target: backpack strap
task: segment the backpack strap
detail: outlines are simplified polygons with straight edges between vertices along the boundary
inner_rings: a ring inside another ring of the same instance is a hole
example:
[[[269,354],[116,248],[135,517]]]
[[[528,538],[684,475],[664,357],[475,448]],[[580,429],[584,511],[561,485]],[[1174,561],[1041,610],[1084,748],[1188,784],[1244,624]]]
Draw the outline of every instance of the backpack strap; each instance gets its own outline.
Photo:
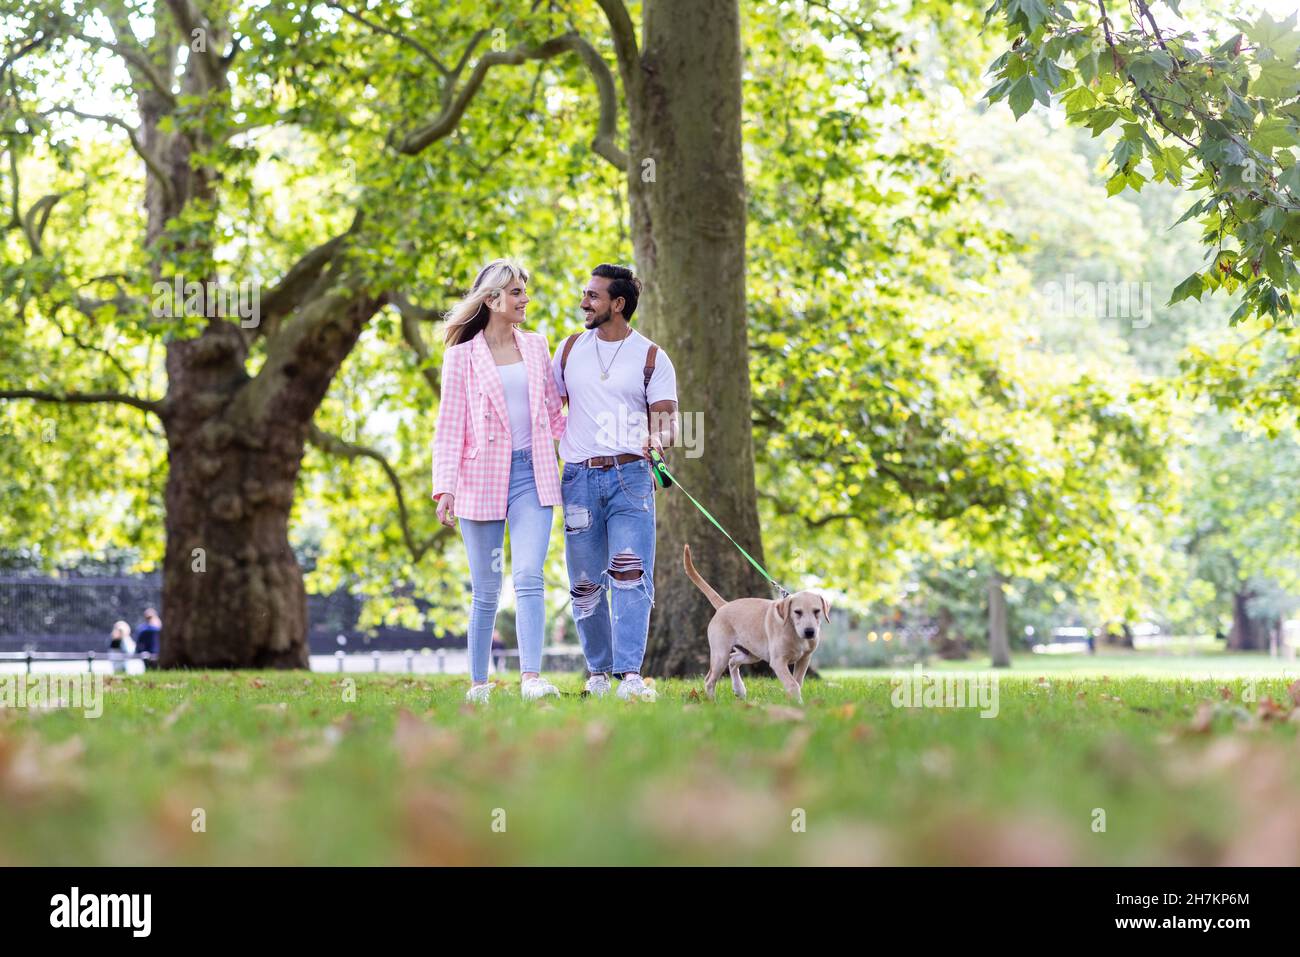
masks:
[[[648,398],[648,387],[652,377],[655,366],[655,361],[659,348],[657,344],[651,343],[648,349],[643,370],[643,390],[645,394],[645,399],[647,418],[647,430],[649,430],[651,425],[651,417],[650,404]]]
[[[582,333],[574,333],[567,338],[561,351],[560,378],[563,383],[565,369],[569,355],[577,339]],[[567,388],[566,384],[566,393],[562,400],[567,405],[568,401]]]
[[[577,339],[582,333],[574,333],[567,338],[563,347],[561,357],[561,369],[562,377],[566,366],[568,358]]]
[[[657,344],[651,343],[646,356],[645,365],[643,370],[644,376],[643,388],[648,392],[648,387],[654,370],[656,357],[659,348]],[[647,407],[649,405],[647,396]]]

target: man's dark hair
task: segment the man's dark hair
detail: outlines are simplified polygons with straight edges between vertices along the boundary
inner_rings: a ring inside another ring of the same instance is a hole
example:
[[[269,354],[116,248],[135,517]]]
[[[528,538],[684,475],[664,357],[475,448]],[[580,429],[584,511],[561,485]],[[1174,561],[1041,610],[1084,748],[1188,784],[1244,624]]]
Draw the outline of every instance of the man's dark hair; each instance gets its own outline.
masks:
[[[606,278],[611,280],[607,291],[611,299],[623,297],[626,303],[622,311],[623,318],[630,321],[637,307],[642,282],[636,277],[631,269],[620,265],[600,264],[591,272],[594,277]]]

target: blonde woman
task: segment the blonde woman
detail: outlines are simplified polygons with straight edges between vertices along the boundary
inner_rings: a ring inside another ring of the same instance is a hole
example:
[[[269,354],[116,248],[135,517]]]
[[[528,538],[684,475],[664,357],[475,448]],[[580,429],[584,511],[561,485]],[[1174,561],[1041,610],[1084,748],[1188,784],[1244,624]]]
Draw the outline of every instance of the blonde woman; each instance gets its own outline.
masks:
[[[469,293],[447,315],[440,404],[434,439],[433,495],[438,501],[438,519],[449,528],[458,520],[468,554],[473,592],[468,633],[471,683],[466,699],[480,704],[489,700],[488,664],[502,578],[500,556],[507,525],[511,536],[511,570],[517,601],[516,630],[520,652],[521,696],[527,700],[558,694],[557,688],[539,676],[545,612],[542,571],[549,543],[554,507],[562,503],[554,440],[562,436],[566,421],[551,369],[549,344],[543,336],[520,329],[526,317],[528,273],[515,262],[501,258],[482,267]]]
[[[135,651],[135,643],[132,637],[130,625],[126,621],[120,620],[113,625],[109,643],[109,652],[120,652],[132,655]],[[114,660],[111,665],[112,673],[127,672],[126,661]]]

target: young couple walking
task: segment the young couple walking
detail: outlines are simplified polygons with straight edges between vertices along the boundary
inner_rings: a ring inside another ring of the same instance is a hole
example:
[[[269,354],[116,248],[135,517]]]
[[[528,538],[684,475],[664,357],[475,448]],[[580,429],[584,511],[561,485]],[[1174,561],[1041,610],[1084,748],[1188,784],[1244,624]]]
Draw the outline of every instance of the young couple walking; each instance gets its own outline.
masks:
[[[550,541],[553,507],[563,505],[566,555],[572,608],[589,673],[585,690],[598,697],[609,693],[611,676],[619,678],[618,697],[655,700],[640,676],[653,597],[655,534],[654,480],[648,455],[674,442],[677,404],[675,373],[667,354],[630,327],[642,285],[626,267],[603,264],[594,269],[581,298],[585,330],[568,337],[552,357],[546,337],[524,330],[528,274],[510,260],[494,260],[480,271],[469,294],[448,313],[440,405],[434,440],[433,490],[440,522],[451,528],[459,521],[469,560],[472,588],[468,641],[471,673],[470,702],[488,701],[487,667],[502,578],[504,533],[509,527],[512,577],[516,595],[522,698],[531,700],[559,693],[540,673],[545,614],[543,568]],[[555,439],[564,471],[557,469]]]

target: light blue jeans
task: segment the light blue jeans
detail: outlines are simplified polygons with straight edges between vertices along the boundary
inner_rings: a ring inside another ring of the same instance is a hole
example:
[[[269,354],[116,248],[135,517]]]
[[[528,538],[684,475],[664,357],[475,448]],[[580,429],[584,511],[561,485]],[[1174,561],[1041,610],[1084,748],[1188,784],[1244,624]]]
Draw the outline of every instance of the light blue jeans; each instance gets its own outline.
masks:
[[[459,523],[467,550],[473,591],[468,638],[472,682],[476,684],[486,683],[492,637],[502,581],[505,528],[509,524],[512,579],[516,596],[516,629],[520,654],[520,672],[540,672],[545,617],[543,568],[548,549],[554,508],[540,505],[534,477],[531,449],[523,448],[512,452],[506,519],[485,521],[461,519]]]
[[[655,487],[648,460],[640,460],[602,470],[566,462],[562,478],[567,565],[573,613],[589,671],[618,675],[640,671],[647,641],[649,617],[653,601],[653,580],[655,549]],[[640,572],[639,576],[621,579],[610,574]]]

